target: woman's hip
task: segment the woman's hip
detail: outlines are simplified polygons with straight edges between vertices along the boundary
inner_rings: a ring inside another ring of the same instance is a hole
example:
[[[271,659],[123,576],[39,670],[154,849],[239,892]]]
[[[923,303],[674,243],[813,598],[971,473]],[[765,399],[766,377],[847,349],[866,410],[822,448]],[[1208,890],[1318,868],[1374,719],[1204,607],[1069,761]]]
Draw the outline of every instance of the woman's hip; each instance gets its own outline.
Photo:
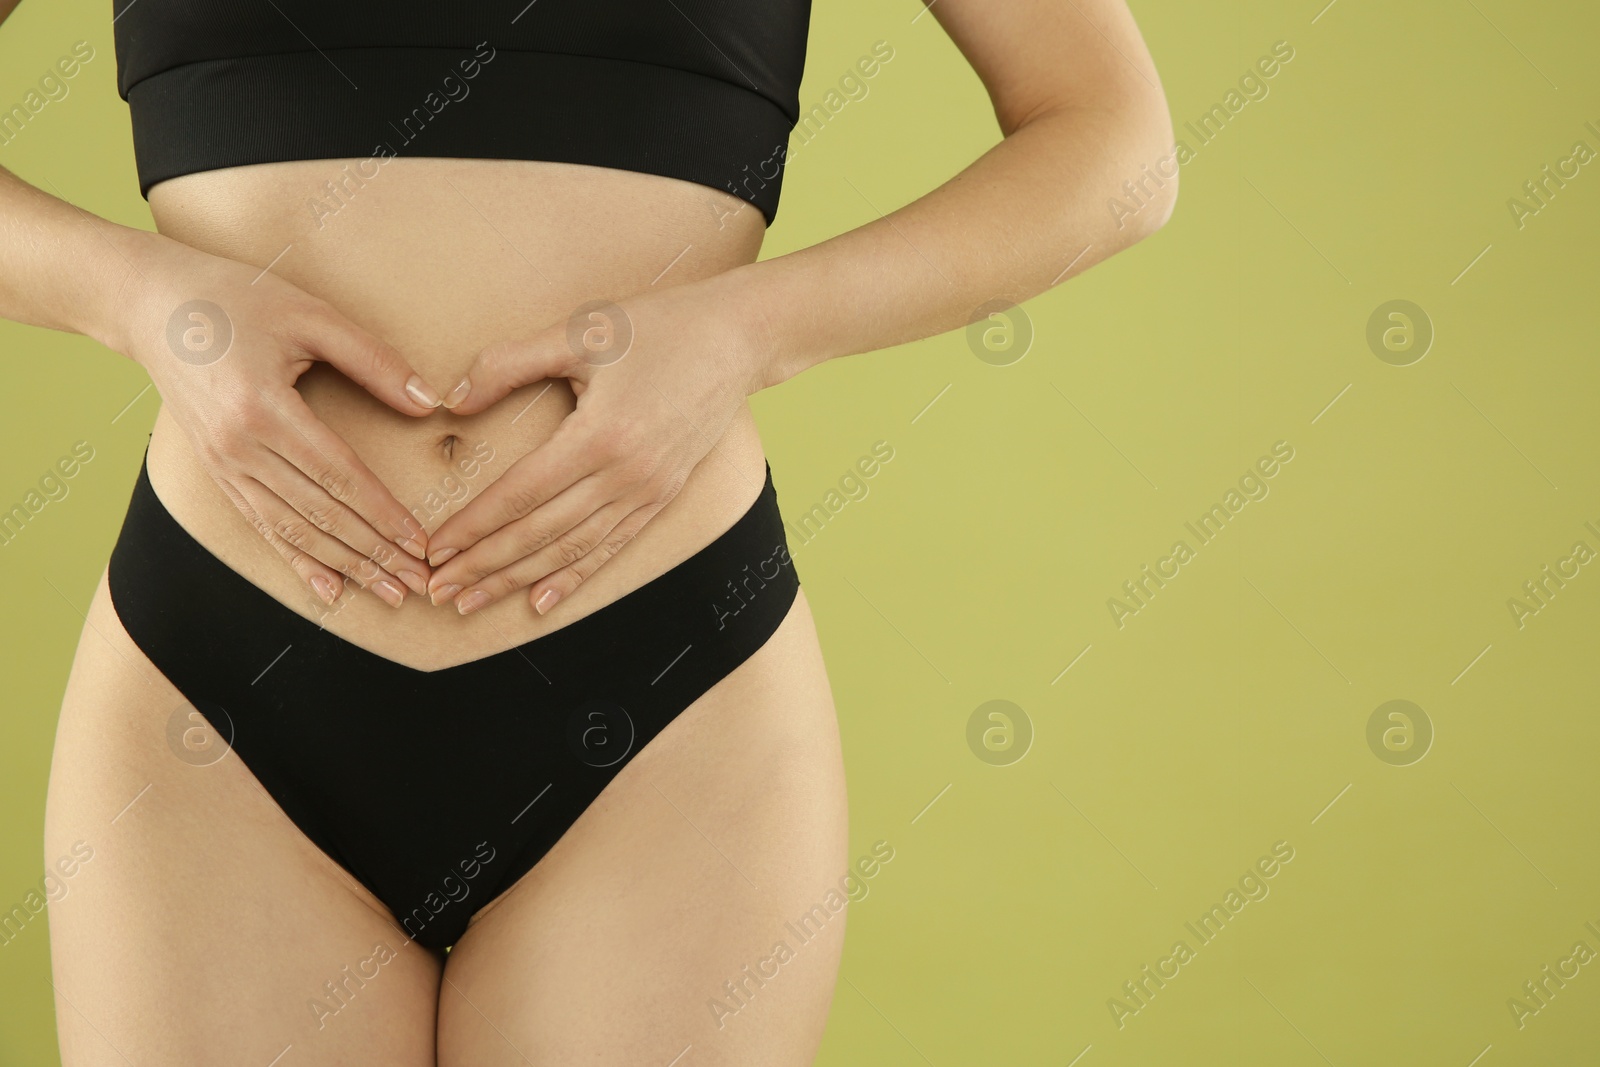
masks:
[[[437,669],[419,669],[353,642],[274,598],[196,540],[167,509],[142,468],[90,625],[104,641],[81,642],[65,723],[126,704],[133,683],[155,702],[141,716],[143,740],[123,739],[148,756],[159,733],[178,762],[210,763],[233,755],[306,837],[403,923],[407,934],[435,948],[450,944],[479,907],[540,861],[607,786],[687,709],[739,679],[744,691],[768,694],[722,713],[785,752],[815,728],[782,715],[782,707],[829,698],[813,627],[805,610],[769,471],[754,501],[725,529],[645,583],[556,630]],[[778,713],[762,717],[758,705],[771,702]]]

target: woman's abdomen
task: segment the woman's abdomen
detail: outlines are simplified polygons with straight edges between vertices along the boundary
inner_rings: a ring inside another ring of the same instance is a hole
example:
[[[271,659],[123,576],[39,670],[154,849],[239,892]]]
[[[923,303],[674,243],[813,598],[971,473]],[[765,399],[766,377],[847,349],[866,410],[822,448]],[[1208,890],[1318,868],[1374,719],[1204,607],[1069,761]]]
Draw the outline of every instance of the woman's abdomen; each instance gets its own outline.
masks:
[[[714,274],[755,258],[764,228],[759,211],[715,190],[657,176],[565,164],[443,159],[391,159],[373,174],[349,161],[320,160],[229,169],[186,176],[153,187],[149,201],[161,232],[202,250],[264,267],[317,296],[390,343],[442,394],[459,381],[483,346],[566,321],[584,305]],[[761,446],[748,410],[741,411],[713,453],[695,469],[679,495],[618,555],[545,618],[517,594],[467,617],[412,593],[398,611],[368,593],[350,592],[331,610],[324,606],[248,523],[199,464],[186,437],[163,408],[156,422],[149,455],[151,482],[168,510],[208,549],[265,591],[341,636],[388,658],[427,670],[464,662],[546,633],[622,595],[681,561],[733,523],[758,495],[764,475]],[[430,533],[549,436],[575,405],[565,380],[524,386],[485,412],[463,418],[441,409],[421,419],[398,414],[329,367],[319,364],[299,381],[311,410],[346,441]]]

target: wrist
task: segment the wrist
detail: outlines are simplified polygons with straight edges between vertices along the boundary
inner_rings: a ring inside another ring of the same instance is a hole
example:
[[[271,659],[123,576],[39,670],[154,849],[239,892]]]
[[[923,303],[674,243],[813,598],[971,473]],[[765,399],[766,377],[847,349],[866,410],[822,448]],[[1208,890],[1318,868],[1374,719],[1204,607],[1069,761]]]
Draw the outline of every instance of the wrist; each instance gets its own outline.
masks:
[[[119,225],[104,227],[102,234],[113,250],[91,297],[81,308],[81,316],[74,328],[106,347],[138,361],[138,353],[144,346],[134,344],[135,334],[143,317],[140,308],[159,284],[158,279],[165,268],[163,262],[180,243],[158,233]]]
[[[722,290],[721,296],[737,324],[741,340],[740,345],[748,382],[747,393],[751,394],[781,384],[810,365],[801,356],[795,344],[793,325],[783,312],[786,305],[774,285],[768,260],[739,266],[710,280]]]

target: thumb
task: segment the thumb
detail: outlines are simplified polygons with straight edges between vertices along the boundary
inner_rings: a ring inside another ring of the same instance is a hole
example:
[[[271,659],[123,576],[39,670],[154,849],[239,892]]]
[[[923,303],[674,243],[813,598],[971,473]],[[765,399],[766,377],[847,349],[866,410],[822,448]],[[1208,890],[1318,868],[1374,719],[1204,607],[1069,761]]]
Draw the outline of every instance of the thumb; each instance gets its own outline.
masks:
[[[436,390],[413,370],[395,347],[347,320],[336,317],[319,320],[314,333],[302,339],[301,345],[311,357],[330,364],[385,404],[406,415],[425,415],[440,406],[441,400]]]
[[[586,383],[591,368],[571,351],[564,332],[547,331],[530,340],[510,340],[497,342],[481,350],[466,376],[444,398],[443,405],[455,414],[468,415],[484,410],[519,387],[550,378],[567,378]]]

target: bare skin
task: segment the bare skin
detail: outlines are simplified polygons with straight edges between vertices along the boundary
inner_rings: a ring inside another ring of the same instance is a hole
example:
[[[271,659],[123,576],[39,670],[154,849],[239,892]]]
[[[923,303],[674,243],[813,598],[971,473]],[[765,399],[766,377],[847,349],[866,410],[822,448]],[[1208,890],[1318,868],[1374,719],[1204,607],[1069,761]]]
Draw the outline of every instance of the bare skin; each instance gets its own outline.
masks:
[[[273,596],[346,640],[423,671],[470,661],[561,627],[672,567],[733,522],[759,491],[764,453],[743,397],[822,361],[960,327],[985,301],[1026,299],[1156,230],[1170,212],[1175,180],[1125,227],[1105,215],[1104,200],[1171,149],[1171,130],[1150,59],[1121,0],[1056,5],[943,0],[932,9],[989,88],[1005,140],[956,178],[894,214],[801,252],[756,264],[762,220],[732,196],[659,176],[536,162],[394,159],[320,226],[306,204],[348,161],[303,161],[185,175],[150,192],[160,237],[97,221],[0,173],[0,315],[91,335],[146,365],[164,400],[148,456],[152,481],[168,510],[215,555]],[[47,809],[47,856],[89,842],[96,857],[49,920],[64,1064],[270,1062],[292,1046],[293,1063],[481,1064],[607,1062],[792,1065],[811,1063],[827,1017],[845,922],[842,912],[731,1019],[709,1006],[840,878],[849,860],[842,765],[830,691],[804,596],[769,643],[646,746],[542,863],[482,912],[447,957],[407,944],[382,906],[298,832],[231,753],[203,768],[177,757],[167,738],[180,698],[123,633],[102,585],[90,609],[61,715]],[[596,297],[615,299],[638,327],[638,347],[599,371],[551,352],[575,307]],[[196,296],[216,300],[233,320],[236,348],[206,367],[173,358],[162,332],[175,307]],[[340,447],[340,486],[309,470]],[[345,988],[339,1011],[311,1007],[330,982]],[[452,383],[470,375],[472,400],[453,394]]]

